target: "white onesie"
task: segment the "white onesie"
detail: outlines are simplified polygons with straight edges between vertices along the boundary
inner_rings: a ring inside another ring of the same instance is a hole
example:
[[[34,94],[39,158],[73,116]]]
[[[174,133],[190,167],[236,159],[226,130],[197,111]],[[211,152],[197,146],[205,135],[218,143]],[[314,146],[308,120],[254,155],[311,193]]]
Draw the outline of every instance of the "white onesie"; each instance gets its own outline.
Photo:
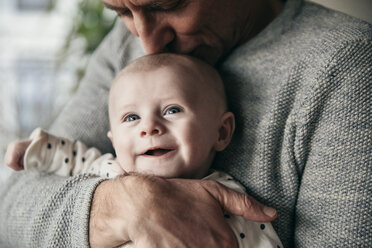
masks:
[[[32,132],[30,137],[32,141],[25,153],[24,160],[24,166],[25,170],[34,168],[46,172],[62,176],[72,176],[85,173],[108,178],[113,178],[124,173],[123,169],[119,165],[112,154],[106,154],[102,155],[96,148],[87,148],[81,141],[74,141],[54,136],[38,128]],[[238,216],[225,213],[226,220],[236,236],[240,248],[255,247],[273,247],[278,248],[283,246],[275,231],[270,223],[262,223],[250,221]],[[228,174],[218,171],[210,171],[212,172],[202,180],[214,180],[236,191],[244,193],[244,187],[237,182]],[[128,243],[120,247],[134,247],[134,243]]]

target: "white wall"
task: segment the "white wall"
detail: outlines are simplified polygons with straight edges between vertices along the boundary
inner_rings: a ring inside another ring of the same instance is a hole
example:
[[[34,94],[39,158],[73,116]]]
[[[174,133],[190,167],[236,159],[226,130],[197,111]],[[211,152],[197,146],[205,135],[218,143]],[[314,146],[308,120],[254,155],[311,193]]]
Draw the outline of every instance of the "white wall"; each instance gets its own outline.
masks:
[[[57,72],[56,65],[58,53],[63,45],[73,20],[72,17],[79,1],[71,0],[56,1],[59,3],[53,11],[47,12],[37,9],[27,10],[18,8],[17,0],[0,0],[0,182],[7,177],[10,171],[4,166],[3,159],[7,145],[10,141],[28,136],[30,131],[37,126],[47,125],[53,115],[53,109],[62,94],[66,95],[76,82],[72,69],[72,64],[70,69],[65,66]],[[46,0],[36,1],[32,0],[24,3],[37,4]],[[65,91],[61,90],[62,86]]]
[[[314,2],[315,2],[324,6],[346,13],[350,15],[364,20],[370,23],[372,23],[372,0],[308,0]]]

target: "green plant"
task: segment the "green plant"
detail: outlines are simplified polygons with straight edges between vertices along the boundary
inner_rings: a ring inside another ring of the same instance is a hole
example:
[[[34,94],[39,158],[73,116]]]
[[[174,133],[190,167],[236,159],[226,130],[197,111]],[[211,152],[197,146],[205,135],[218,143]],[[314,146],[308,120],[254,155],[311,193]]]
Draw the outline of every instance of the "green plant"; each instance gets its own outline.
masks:
[[[75,16],[74,15],[73,25],[66,39],[65,44],[61,52],[61,59],[60,63],[63,63],[67,56],[69,56],[69,51],[72,44],[76,39],[83,39],[85,44],[83,50],[81,52],[83,57],[89,56],[98,46],[103,39],[112,28],[113,28],[116,18],[107,14],[104,10],[104,6],[101,0],[81,0],[78,6],[78,10]],[[77,68],[78,82],[84,74],[85,68],[85,64],[81,65]]]
[[[79,3],[79,10],[76,17],[75,16],[74,25],[67,39],[66,45],[68,46],[71,40],[75,38],[80,37],[84,38],[86,43],[85,53],[90,54],[94,51],[105,36],[112,28],[115,20],[110,16],[105,15],[104,11],[104,7],[101,0],[84,0]]]

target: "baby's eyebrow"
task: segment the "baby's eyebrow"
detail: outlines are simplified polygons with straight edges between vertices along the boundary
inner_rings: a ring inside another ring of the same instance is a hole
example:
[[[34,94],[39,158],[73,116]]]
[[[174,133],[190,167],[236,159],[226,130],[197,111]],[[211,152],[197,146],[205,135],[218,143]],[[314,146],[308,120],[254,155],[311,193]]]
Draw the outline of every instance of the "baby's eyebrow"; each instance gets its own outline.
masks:
[[[117,110],[121,112],[124,111],[128,111],[136,108],[137,106],[136,104],[132,104],[128,103],[129,104],[124,104],[117,106]]]

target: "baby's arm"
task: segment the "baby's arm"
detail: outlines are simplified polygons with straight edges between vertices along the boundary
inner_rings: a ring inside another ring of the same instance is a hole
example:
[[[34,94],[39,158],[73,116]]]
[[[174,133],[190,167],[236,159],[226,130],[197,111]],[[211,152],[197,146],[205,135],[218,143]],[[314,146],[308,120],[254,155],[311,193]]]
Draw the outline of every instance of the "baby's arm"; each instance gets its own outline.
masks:
[[[26,151],[31,142],[31,138],[27,140],[21,140],[15,141],[11,143],[8,145],[4,160],[5,164],[9,167],[17,171],[23,170],[24,168],[23,158]]]
[[[95,148],[87,148],[81,141],[73,141],[50,134],[38,128],[31,135],[29,140],[19,141],[12,142],[8,147],[5,159],[5,163],[11,168],[15,170],[32,169],[32,168],[62,176],[70,176],[87,173],[110,178],[125,173],[114,159],[113,155],[108,153],[102,156],[99,150]]]

